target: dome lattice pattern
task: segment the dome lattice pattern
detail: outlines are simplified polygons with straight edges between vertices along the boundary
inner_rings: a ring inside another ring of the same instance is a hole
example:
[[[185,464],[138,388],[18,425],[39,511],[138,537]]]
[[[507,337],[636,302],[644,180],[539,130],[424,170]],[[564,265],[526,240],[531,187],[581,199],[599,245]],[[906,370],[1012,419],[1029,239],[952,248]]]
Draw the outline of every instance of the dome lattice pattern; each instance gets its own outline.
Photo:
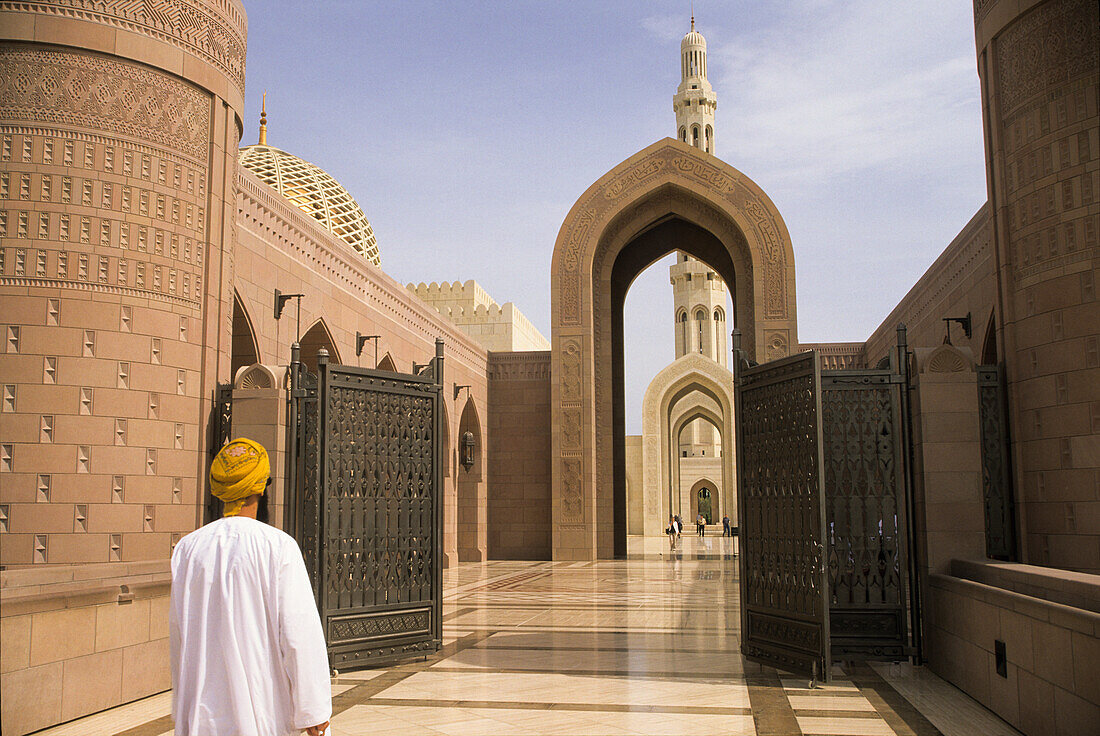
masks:
[[[264,145],[252,145],[240,149],[238,161],[301,210],[323,224],[330,232],[350,245],[373,264],[380,265],[380,256],[373,230],[362,209],[348,191],[323,169],[284,151]]]

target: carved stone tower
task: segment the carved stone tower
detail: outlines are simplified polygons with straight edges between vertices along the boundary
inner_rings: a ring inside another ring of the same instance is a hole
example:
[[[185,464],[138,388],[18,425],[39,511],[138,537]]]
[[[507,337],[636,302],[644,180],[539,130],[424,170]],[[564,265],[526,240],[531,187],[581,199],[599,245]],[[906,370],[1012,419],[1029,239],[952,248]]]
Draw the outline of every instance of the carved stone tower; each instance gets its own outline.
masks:
[[[718,274],[705,264],[683,253],[677,253],[677,261],[670,269],[670,279],[674,292],[676,358],[691,352],[705,355],[727,368],[726,287]],[[715,146],[714,120],[717,98],[707,78],[706,40],[695,28],[693,16],[691,28],[681,41],[681,82],[673,99],[679,139],[712,154]],[[721,438],[711,425],[701,420],[696,420],[682,432],[680,439],[680,453],[682,457],[720,455]]]
[[[705,38],[695,30],[693,15],[690,29],[681,42],[681,82],[674,97],[674,105],[679,139],[711,154],[715,152],[714,116],[717,104],[717,98],[707,78],[707,55]]]

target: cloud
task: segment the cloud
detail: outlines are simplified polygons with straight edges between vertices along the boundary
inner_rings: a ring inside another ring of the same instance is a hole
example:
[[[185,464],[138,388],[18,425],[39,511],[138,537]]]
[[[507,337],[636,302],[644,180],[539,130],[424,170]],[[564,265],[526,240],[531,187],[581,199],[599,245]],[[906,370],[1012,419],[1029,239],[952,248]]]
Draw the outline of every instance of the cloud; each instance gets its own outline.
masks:
[[[962,130],[966,146],[980,145],[980,110],[973,53],[958,45],[957,38],[943,38],[945,28],[956,36],[968,33],[969,25],[950,4],[915,7],[866,2],[821,3],[800,22],[776,18],[776,25],[736,33],[731,40],[710,47],[712,82],[723,92],[719,99],[718,150],[722,157],[756,163],[768,169],[772,184],[818,186],[834,177],[871,169],[936,166],[938,161],[950,168]]]

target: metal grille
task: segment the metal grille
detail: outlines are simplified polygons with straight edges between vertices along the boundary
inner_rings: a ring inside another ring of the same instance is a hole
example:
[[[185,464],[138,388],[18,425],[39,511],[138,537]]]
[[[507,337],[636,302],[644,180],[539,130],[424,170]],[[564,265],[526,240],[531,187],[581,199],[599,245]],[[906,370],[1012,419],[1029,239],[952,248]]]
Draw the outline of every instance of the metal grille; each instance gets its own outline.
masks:
[[[292,419],[296,432],[297,521],[295,526],[314,585],[333,666],[341,668],[391,660],[437,649],[441,642],[441,427],[442,345],[437,343],[437,357],[417,376],[328,364],[325,353],[318,358],[319,375],[316,390],[309,387],[311,377],[298,366]]]
[[[829,594],[832,655],[837,659],[902,659],[905,655],[909,637],[906,624],[908,569],[907,499],[904,462],[905,439],[901,413],[902,377],[889,370],[823,371],[822,376],[822,409]]]
[[[742,650],[747,657],[788,671],[828,679],[829,628],[823,553],[824,529],[821,468],[820,374],[816,356],[812,351],[755,367],[739,364],[737,389],[739,491],[741,512]]]
[[[232,440],[232,398],[233,388],[231,383],[220,383],[215,387],[211,427],[212,435],[209,450],[210,460],[214,458],[224,445]],[[205,511],[204,524],[221,518],[223,511],[223,502],[212,494],[208,493]]]
[[[983,493],[984,499],[987,557],[1013,561],[1016,555],[1015,514],[1009,462],[1009,441],[1004,389],[1001,371],[997,366],[981,366],[977,368],[978,377]]]

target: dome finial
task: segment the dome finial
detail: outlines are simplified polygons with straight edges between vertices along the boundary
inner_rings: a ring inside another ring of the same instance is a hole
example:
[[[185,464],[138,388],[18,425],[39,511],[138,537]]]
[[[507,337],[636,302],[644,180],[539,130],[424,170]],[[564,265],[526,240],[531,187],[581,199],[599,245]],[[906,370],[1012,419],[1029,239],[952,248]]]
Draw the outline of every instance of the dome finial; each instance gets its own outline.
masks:
[[[266,90],[263,94],[261,115],[260,119],[259,136],[258,144],[265,146],[267,145],[267,127],[266,104]]]
[[[695,23],[693,7],[693,0],[691,3],[691,31],[695,31]]]

